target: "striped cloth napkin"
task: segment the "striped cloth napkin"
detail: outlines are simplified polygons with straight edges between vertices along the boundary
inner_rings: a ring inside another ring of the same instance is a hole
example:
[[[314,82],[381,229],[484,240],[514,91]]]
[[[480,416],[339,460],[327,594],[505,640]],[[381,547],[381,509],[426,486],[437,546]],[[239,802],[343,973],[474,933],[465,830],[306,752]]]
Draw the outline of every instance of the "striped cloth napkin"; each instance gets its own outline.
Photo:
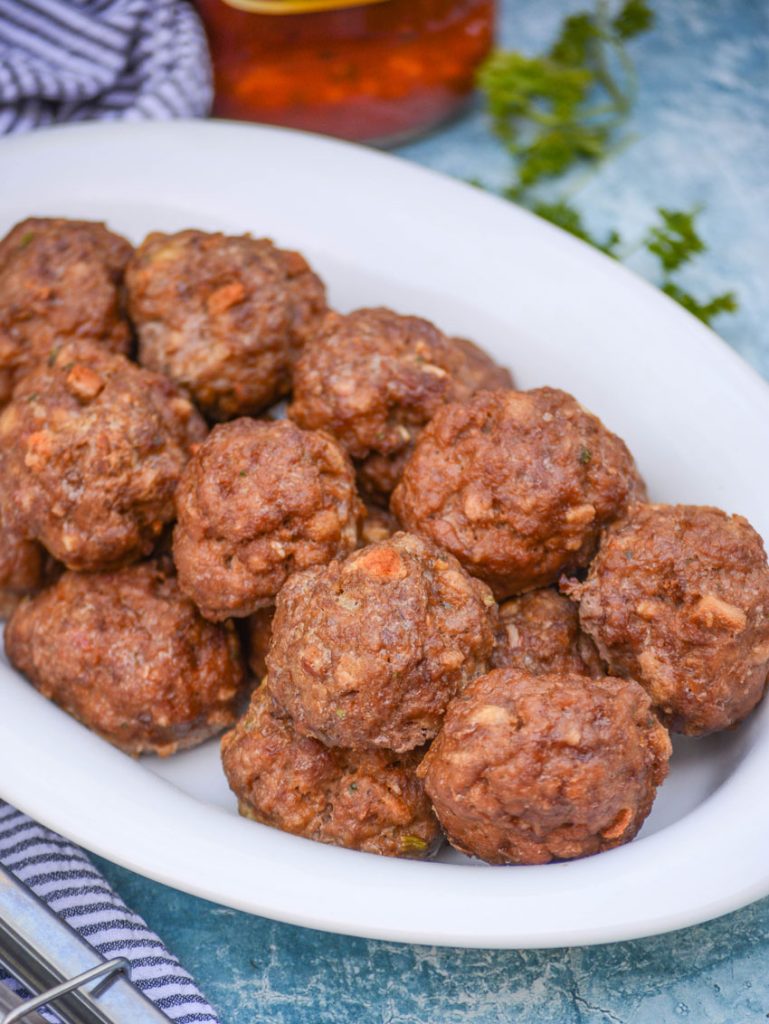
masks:
[[[102,955],[107,959],[122,956],[132,963],[131,978],[135,985],[176,1024],[218,1024],[218,1018],[189,975],[142,919],[125,905],[83,851],[0,800],[0,862],[30,888]],[[25,997],[29,995],[0,965],[0,983],[8,984],[16,993]],[[47,1020],[60,1024],[59,1018],[49,1011],[43,1011]]]
[[[0,0],[0,134],[26,131],[39,126],[96,119],[160,119],[201,116],[209,112],[212,95],[210,63],[203,29],[191,5],[185,0]]]

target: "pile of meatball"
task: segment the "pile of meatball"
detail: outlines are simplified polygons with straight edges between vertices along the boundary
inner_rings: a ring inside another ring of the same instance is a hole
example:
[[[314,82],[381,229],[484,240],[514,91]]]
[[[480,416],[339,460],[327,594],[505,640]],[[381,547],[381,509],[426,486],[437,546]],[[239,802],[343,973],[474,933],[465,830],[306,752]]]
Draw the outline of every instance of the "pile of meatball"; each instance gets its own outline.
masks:
[[[630,841],[646,819],[671,758],[670,730],[695,736],[735,727],[762,701],[769,670],[769,570],[762,540],[744,518],[707,507],[652,504],[628,447],[569,394],[548,387],[517,391],[509,372],[469,340],[448,336],[426,320],[375,307],[343,314],[328,308],[324,284],[300,254],[279,249],[271,241],[190,230],[150,234],[137,249],[99,223],[29,218],[0,242],[0,599],[8,658],[39,691],[93,731],[130,755],[169,755],[220,734],[224,771],[244,817],[311,839],[390,856],[427,857],[443,843],[493,864],[533,864],[597,853]]]

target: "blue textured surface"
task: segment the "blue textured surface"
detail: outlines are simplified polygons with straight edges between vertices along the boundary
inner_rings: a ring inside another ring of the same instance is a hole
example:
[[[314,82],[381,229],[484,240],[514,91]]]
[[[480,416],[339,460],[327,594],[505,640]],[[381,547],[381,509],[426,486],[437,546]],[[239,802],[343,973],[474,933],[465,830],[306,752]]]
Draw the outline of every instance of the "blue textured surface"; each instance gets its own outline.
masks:
[[[588,949],[513,952],[438,950],[342,938],[285,926],[218,907],[175,892],[102,862],[109,879],[178,954],[222,1015],[223,1023],[326,1024],[578,1024],[692,1022],[698,1024],[752,1024],[769,1018],[769,899],[711,924],[659,938]],[[700,223],[711,249],[685,275],[686,284],[700,295],[733,288],[740,294],[741,313],[720,319],[718,331],[756,366],[769,376],[769,292],[765,280],[769,255],[769,3],[760,0],[657,0],[658,27],[635,45],[640,74],[639,99],[631,128],[637,140],[587,181],[575,197],[595,230],[617,226],[629,237],[641,235],[657,206],[690,207],[701,202],[707,207]],[[401,150],[403,155],[451,174],[504,184],[507,165],[477,112],[456,125]],[[505,0],[502,21],[502,42],[528,51],[546,45],[564,13],[586,6],[585,0]]]
[[[695,294],[705,296],[732,289],[739,293],[740,313],[720,318],[715,325],[720,334],[765,374],[769,376],[769,290],[766,286],[769,245],[769,1],[758,0],[650,0],[657,13],[656,29],[631,43],[638,71],[638,97],[626,135],[633,141],[592,174],[575,173],[566,186],[574,203],[584,212],[587,223],[600,238],[615,226],[628,242],[641,238],[660,205],[679,209],[704,208],[698,223],[710,249],[682,273],[682,280]],[[401,149],[402,155],[464,179],[479,178],[492,187],[503,187],[509,179],[506,153],[490,139],[484,115],[479,112],[451,129]],[[501,43],[528,52],[541,52],[552,39],[565,13],[591,7],[591,0],[502,0]],[[640,255],[629,264],[645,274],[655,268]]]

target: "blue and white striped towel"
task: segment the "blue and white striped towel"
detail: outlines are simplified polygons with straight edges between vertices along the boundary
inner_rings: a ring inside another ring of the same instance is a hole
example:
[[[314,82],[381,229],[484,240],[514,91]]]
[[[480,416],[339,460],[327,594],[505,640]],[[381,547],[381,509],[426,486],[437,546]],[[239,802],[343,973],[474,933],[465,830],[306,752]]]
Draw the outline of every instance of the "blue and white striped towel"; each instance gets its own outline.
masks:
[[[39,126],[95,119],[161,119],[202,116],[209,112],[212,95],[210,63],[203,29],[192,6],[185,0],[0,0],[0,134],[26,131]]]
[[[123,903],[82,850],[41,826],[0,800],[0,862],[30,888],[87,941],[106,958],[125,956],[132,964],[132,979],[136,986],[176,1024],[218,1024],[218,1018],[189,975],[142,919]],[[28,995],[13,979],[9,979],[0,966],[0,983],[6,983],[21,995]],[[59,1018],[45,1010],[46,1019],[58,1022]]]

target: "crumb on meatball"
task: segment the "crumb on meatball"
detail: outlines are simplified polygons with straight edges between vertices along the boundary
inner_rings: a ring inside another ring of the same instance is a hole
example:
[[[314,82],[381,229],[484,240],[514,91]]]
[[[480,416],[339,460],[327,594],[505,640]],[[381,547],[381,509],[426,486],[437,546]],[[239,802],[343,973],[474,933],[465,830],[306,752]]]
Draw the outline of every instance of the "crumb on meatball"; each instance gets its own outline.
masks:
[[[480,388],[513,387],[509,371],[496,365],[487,354],[467,340],[449,338],[427,320],[411,316],[401,316],[385,308],[360,309],[347,315],[330,312],[296,364],[294,371],[294,395],[288,414],[302,427],[327,430],[337,437],[357,463],[362,491],[373,496],[389,494],[397,480],[403,463],[421,429],[445,402],[463,399]]]
[[[671,749],[668,733],[658,720],[643,689],[634,681],[607,677],[593,680],[580,675],[558,673],[535,676],[512,669],[498,669],[476,680],[450,705],[442,728],[417,771],[451,843],[460,851],[495,864],[536,864],[588,855],[626,843],[636,835],[652,806],[657,789],[665,777]]]
[[[500,629],[491,662],[494,668],[512,668],[535,675],[557,672],[588,675],[596,678],[606,674],[593,641],[580,629],[577,605],[553,588],[544,588],[506,601],[499,606]]]
[[[128,353],[131,345],[131,332],[123,310],[122,294],[124,269],[132,251],[131,245],[123,238],[109,231],[104,224],[58,218],[29,218],[16,225],[0,243],[0,407],[10,400],[14,386],[33,366],[46,359],[53,348],[72,340],[89,340],[115,352]]]
[[[222,740],[223,766],[230,785],[238,799],[240,813],[251,819],[317,841],[389,856],[426,857],[434,853],[441,841],[440,829],[415,771],[423,753],[418,750],[399,755],[386,750],[356,751],[326,747],[317,740],[297,734],[288,718],[273,701],[265,684],[254,693],[248,712]]]
[[[318,431],[304,431],[289,421],[261,421],[244,418],[215,427],[186,468],[177,495],[178,523],[174,532],[174,555],[182,588],[207,617],[217,621],[231,616],[244,617],[273,603],[277,593],[292,573],[342,557],[357,547],[358,525],[363,509],[355,489],[354,474],[349,458],[333,437]]]
[[[467,575],[454,558],[415,536],[399,533],[388,540],[361,549],[345,559],[292,577],[278,595],[272,642],[267,660],[273,696],[292,718],[297,730],[329,745],[361,749],[383,747],[402,752],[422,745],[436,734],[448,702],[470,680],[487,669],[497,626],[497,607],[487,586]]]
[[[0,488],[13,499],[6,504],[10,529],[23,539],[39,541],[56,558],[72,569],[94,571],[116,567],[149,554],[165,525],[174,518],[174,494],[182,469],[196,444],[206,435],[205,424],[188,399],[166,378],[130,363],[126,358],[85,342],[64,346],[19,382],[11,403],[0,413]]]
[[[464,403],[452,403],[441,408],[419,437],[390,505],[405,529],[423,535],[452,553],[470,573],[486,581],[499,599],[555,583],[562,572],[587,567],[597,548],[601,528],[624,513],[631,498],[643,493],[643,486],[627,447],[569,395],[556,389],[541,388],[526,392],[481,391]]]
[[[225,420],[262,411],[289,392],[292,362],[326,309],[325,286],[299,253],[277,248],[270,240],[186,230],[172,235],[152,232],[137,250],[126,272],[129,309],[139,335],[139,362],[152,369],[163,372],[189,390],[197,404],[211,420]]]
[[[236,705],[245,681],[238,640],[231,623],[216,625],[203,620],[192,603],[180,591],[169,559],[163,558],[107,573],[87,574],[65,572],[54,585],[19,605],[5,631],[5,648],[10,660],[42,694],[96,733],[131,755],[150,752],[165,756],[202,742],[236,721]]]
[[[769,667],[769,569],[762,539],[744,518],[705,506],[636,504],[625,518],[606,531],[585,583],[565,583],[568,593],[579,601],[580,625],[592,637],[613,675],[630,676],[644,686],[662,718],[675,731],[699,736],[736,725],[754,709],[764,695]]]

